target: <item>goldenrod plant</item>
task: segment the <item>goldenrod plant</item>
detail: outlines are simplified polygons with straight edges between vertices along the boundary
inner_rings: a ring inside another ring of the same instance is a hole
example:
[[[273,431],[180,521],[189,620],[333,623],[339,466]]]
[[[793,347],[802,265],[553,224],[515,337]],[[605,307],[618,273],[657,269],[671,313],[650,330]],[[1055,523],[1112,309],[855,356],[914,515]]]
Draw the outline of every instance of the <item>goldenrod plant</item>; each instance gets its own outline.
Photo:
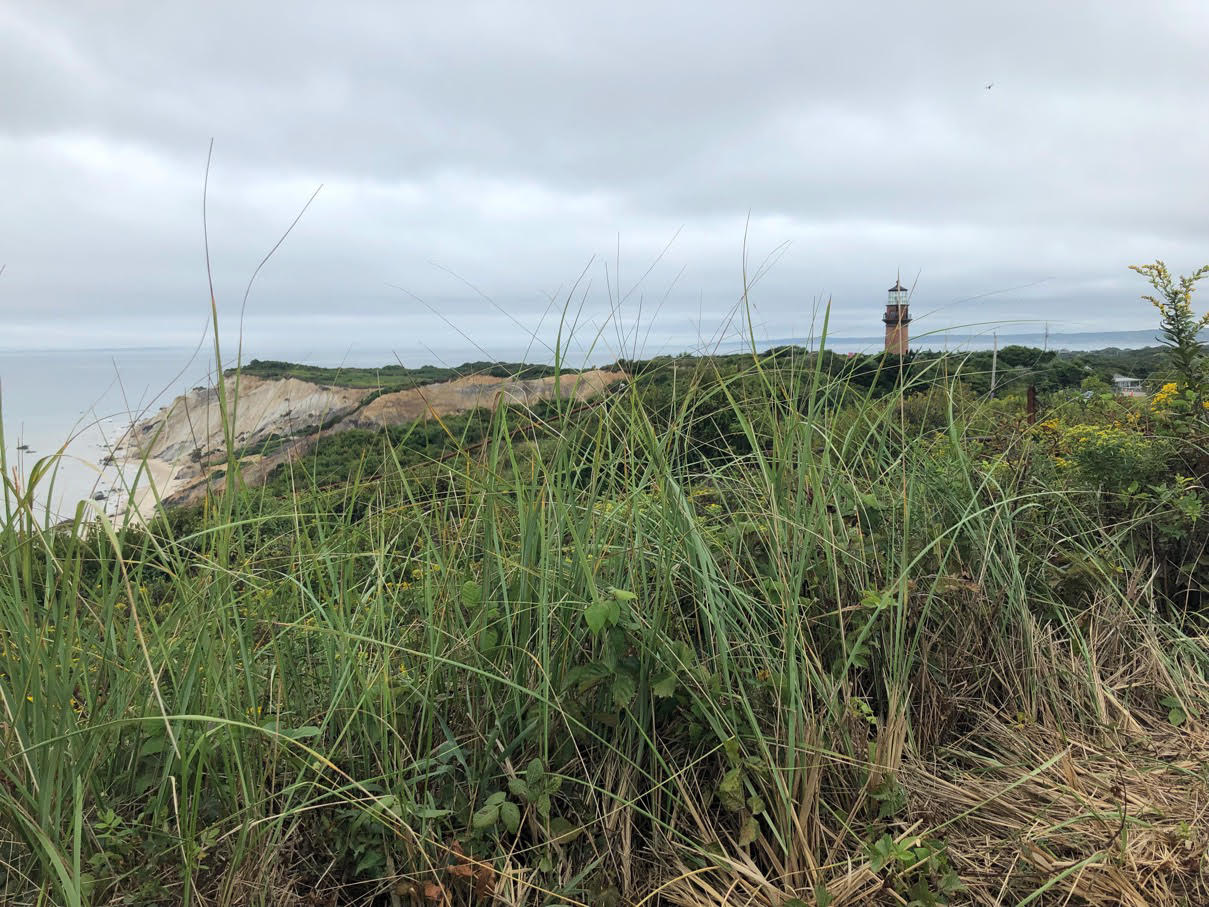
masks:
[[[1203,266],[1189,275],[1174,278],[1163,261],[1157,260],[1151,264],[1129,266],[1132,270],[1145,277],[1159,295],[1143,295],[1160,313],[1160,342],[1168,347],[1173,373],[1185,390],[1191,393],[1195,408],[1202,408],[1207,395],[1209,376],[1207,372],[1204,348],[1199,335],[1209,324],[1209,311],[1199,317],[1192,308],[1192,296],[1198,282],[1209,275],[1209,265]]]

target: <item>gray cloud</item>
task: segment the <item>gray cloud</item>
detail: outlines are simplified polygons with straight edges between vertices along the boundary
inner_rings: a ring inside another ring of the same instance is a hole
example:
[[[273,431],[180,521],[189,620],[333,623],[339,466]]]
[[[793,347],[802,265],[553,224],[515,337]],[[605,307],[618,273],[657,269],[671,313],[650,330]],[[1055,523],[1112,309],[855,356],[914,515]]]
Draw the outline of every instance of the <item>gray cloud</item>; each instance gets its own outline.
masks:
[[[711,332],[740,297],[744,230],[752,266],[777,249],[777,263],[751,294],[761,329],[775,337],[804,332],[820,299],[833,299],[833,332],[874,333],[884,292],[899,267],[918,284],[914,303],[931,325],[1035,318],[1067,330],[1142,328],[1152,321],[1126,265],[1160,256],[1185,271],[1209,258],[1208,161],[1209,9],[1198,3],[965,3],[539,4],[205,4],[31,4],[0,1],[0,199],[2,346],[42,345],[52,323],[64,345],[176,342],[197,335],[208,305],[202,241],[201,190],[208,141],[215,139],[208,222],[217,294],[226,324],[233,323],[247,278],[319,182],[325,187],[297,230],[257,280],[248,327],[258,342],[314,341],[449,342],[451,321],[489,349],[523,333],[500,308],[531,330],[587,266],[588,318],[607,319],[610,297],[629,291],[675,235],[665,256],[625,304],[623,321],[661,311],[651,336],[674,342]],[[488,305],[448,270],[476,285],[499,306]]]

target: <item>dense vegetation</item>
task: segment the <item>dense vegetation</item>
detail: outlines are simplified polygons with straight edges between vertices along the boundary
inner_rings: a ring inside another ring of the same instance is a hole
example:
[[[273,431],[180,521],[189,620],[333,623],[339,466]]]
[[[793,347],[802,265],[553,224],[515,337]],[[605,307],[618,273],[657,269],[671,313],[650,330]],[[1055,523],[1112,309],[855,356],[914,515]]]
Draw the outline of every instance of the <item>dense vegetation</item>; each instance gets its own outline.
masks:
[[[240,368],[243,374],[266,379],[293,378],[318,384],[391,391],[407,389],[450,380],[471,374],[531,379],[545,377],[554,374],[555,370],[552,366],[497,362],[468,362],[456,367],[423,366],[411,368],[400,365],[387,365],[375,368],[349,367],[322,367],[271,360],[254,359]],[[228,378],[234,370],[228,370]]]
[[[1063,391],[1108,393],[1113,375],[1124,373],[1152,381],[1156,390],[1160,387],[1165,353],[1162,348],[1065,353],[1008,345],[995,355],[988,351],[958,354],[914,352],[904,361],[890,354],[852,356],[825,351],[819,355],[798,347],[771,348],[758,354],[765,367],[819,370],[833,389],[820,404],[827,406],[865,396],[882,397],[905,384],[917,389],[938,380],[950,383],[958,395],[988,395],[994,374],[996,393],[1022,408],[1028,386],[1060,403]],[[492,414],[480,411],[378,430],[359,429],[324,435],[301,465],[309,482],[324,487],[346,482],[350,476],[371,477],[381,475],[388,462],[409,467],[436,460],[482,442]],[[725,452],[745,443],[721,385],[756,379],[751,353],[707,356],[683,355],[637,361],[624,359],[605,368],[622,370],[637,378],[643,406],[657,418],[668,419],[685,384],[678,379],[692,379],[696,394],[693,432],[698,453],[704,452],[725,434]],[[296,476],[281,468],[268,484],[271,494],[293,493]],[[503,375],[515,366],[503,364],[466,363],[457,373]],[[305,376],[307,367],[274,362],[257,374]],[[557,413],[557,409],[544,402],[525,414],[535,428]],[[377,369],[358,369],[347,375],[323,375],[329,381],[368,382]],[[239,453],[270,453],[288,439],[275,436]],[[530,367],[533,376],[541,367]]]
[[[998,389],[1018,389],[1030,383],[1045,391],[1078,386],[1089,377],[1095,377],[1107,387],[1114,373],[1146,378],[1162,370],[1167,355],[1161,346],[1140,349],[1108,349],[1086,352],[1057,351],[1007,345],[996,354],[986,351],[961,353],[913,352],[911,359],[929,363],[936,371],[959,376],[977,392],[988,392],[993,371]],[[290,377],[318,384],[392,391],[456,379],[470,374],[530,379],[550,376],[556,372],[553,366],[488,361],[468,362],[455,367],[387,365],[375,368],[351,367],[327,368],[279,361],[255,359],[241,367],[241,373],[267,379]],[[885,373],[887,365],[896,366],[896,357],[878,354],[853,356],[824,352],[825,371],[831,376],[842,370],[855,375]],[[680,361],[692,366],[700,356],[683,355],[638,361],[621,360],[609,368],[623,368],[636,373],[668,371],[668,367]],[[764,357],[790,354],[801,356],[805,351],[794,346],[766,350]],[[744,362],[751,358],[746,354],[710,357],[719,362]]]
[[[0,532],[0,609],[4,755],[0,785],[0,898],[4,903],[259,904],[935,904],[944,903],[1197,904],[1209,901],[1206,600],[1208,432],[1199,388],[1155,368],[1156,394],[1145,400],[1104,394],[1077,358],[1069,379],[1045,390],[1037,420],[1026,417],[1021,386],[1037,385],[1038,353],[1000,350],[997,368],[1013,370],[991,399],[987,364],[944,357],[852,358],[784,349],[757,355],[622,363],[631,380],[590,405],[554,402],[329,439],[260,489],[229,488],[199,510],[169,512],[146,528],[85,525],[45,533],[6,478],[6,524]]]

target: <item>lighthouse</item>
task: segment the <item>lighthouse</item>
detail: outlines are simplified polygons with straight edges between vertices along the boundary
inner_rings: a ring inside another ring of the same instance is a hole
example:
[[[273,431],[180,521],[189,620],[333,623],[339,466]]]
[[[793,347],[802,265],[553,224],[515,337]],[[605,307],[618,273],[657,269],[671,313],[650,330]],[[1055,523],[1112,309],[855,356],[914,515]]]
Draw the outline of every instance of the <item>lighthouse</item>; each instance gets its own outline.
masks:
[[[889,289],[887,305],[883,319],[885,326],[885,351],[899,355],[905,355],[908,350],[910,318],[908,304],[908,289],[903,287],[899,278],[894,286]]]

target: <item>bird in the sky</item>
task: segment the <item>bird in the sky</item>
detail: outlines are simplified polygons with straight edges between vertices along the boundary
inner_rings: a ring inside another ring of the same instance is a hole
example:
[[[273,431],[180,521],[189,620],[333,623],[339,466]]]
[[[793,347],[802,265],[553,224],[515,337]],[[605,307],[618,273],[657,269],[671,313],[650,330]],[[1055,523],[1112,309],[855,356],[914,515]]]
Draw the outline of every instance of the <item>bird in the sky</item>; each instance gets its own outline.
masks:
[[[991,90],[994,84],[993,82],[989,83],[985,86],[986,91],[987,90]]]

